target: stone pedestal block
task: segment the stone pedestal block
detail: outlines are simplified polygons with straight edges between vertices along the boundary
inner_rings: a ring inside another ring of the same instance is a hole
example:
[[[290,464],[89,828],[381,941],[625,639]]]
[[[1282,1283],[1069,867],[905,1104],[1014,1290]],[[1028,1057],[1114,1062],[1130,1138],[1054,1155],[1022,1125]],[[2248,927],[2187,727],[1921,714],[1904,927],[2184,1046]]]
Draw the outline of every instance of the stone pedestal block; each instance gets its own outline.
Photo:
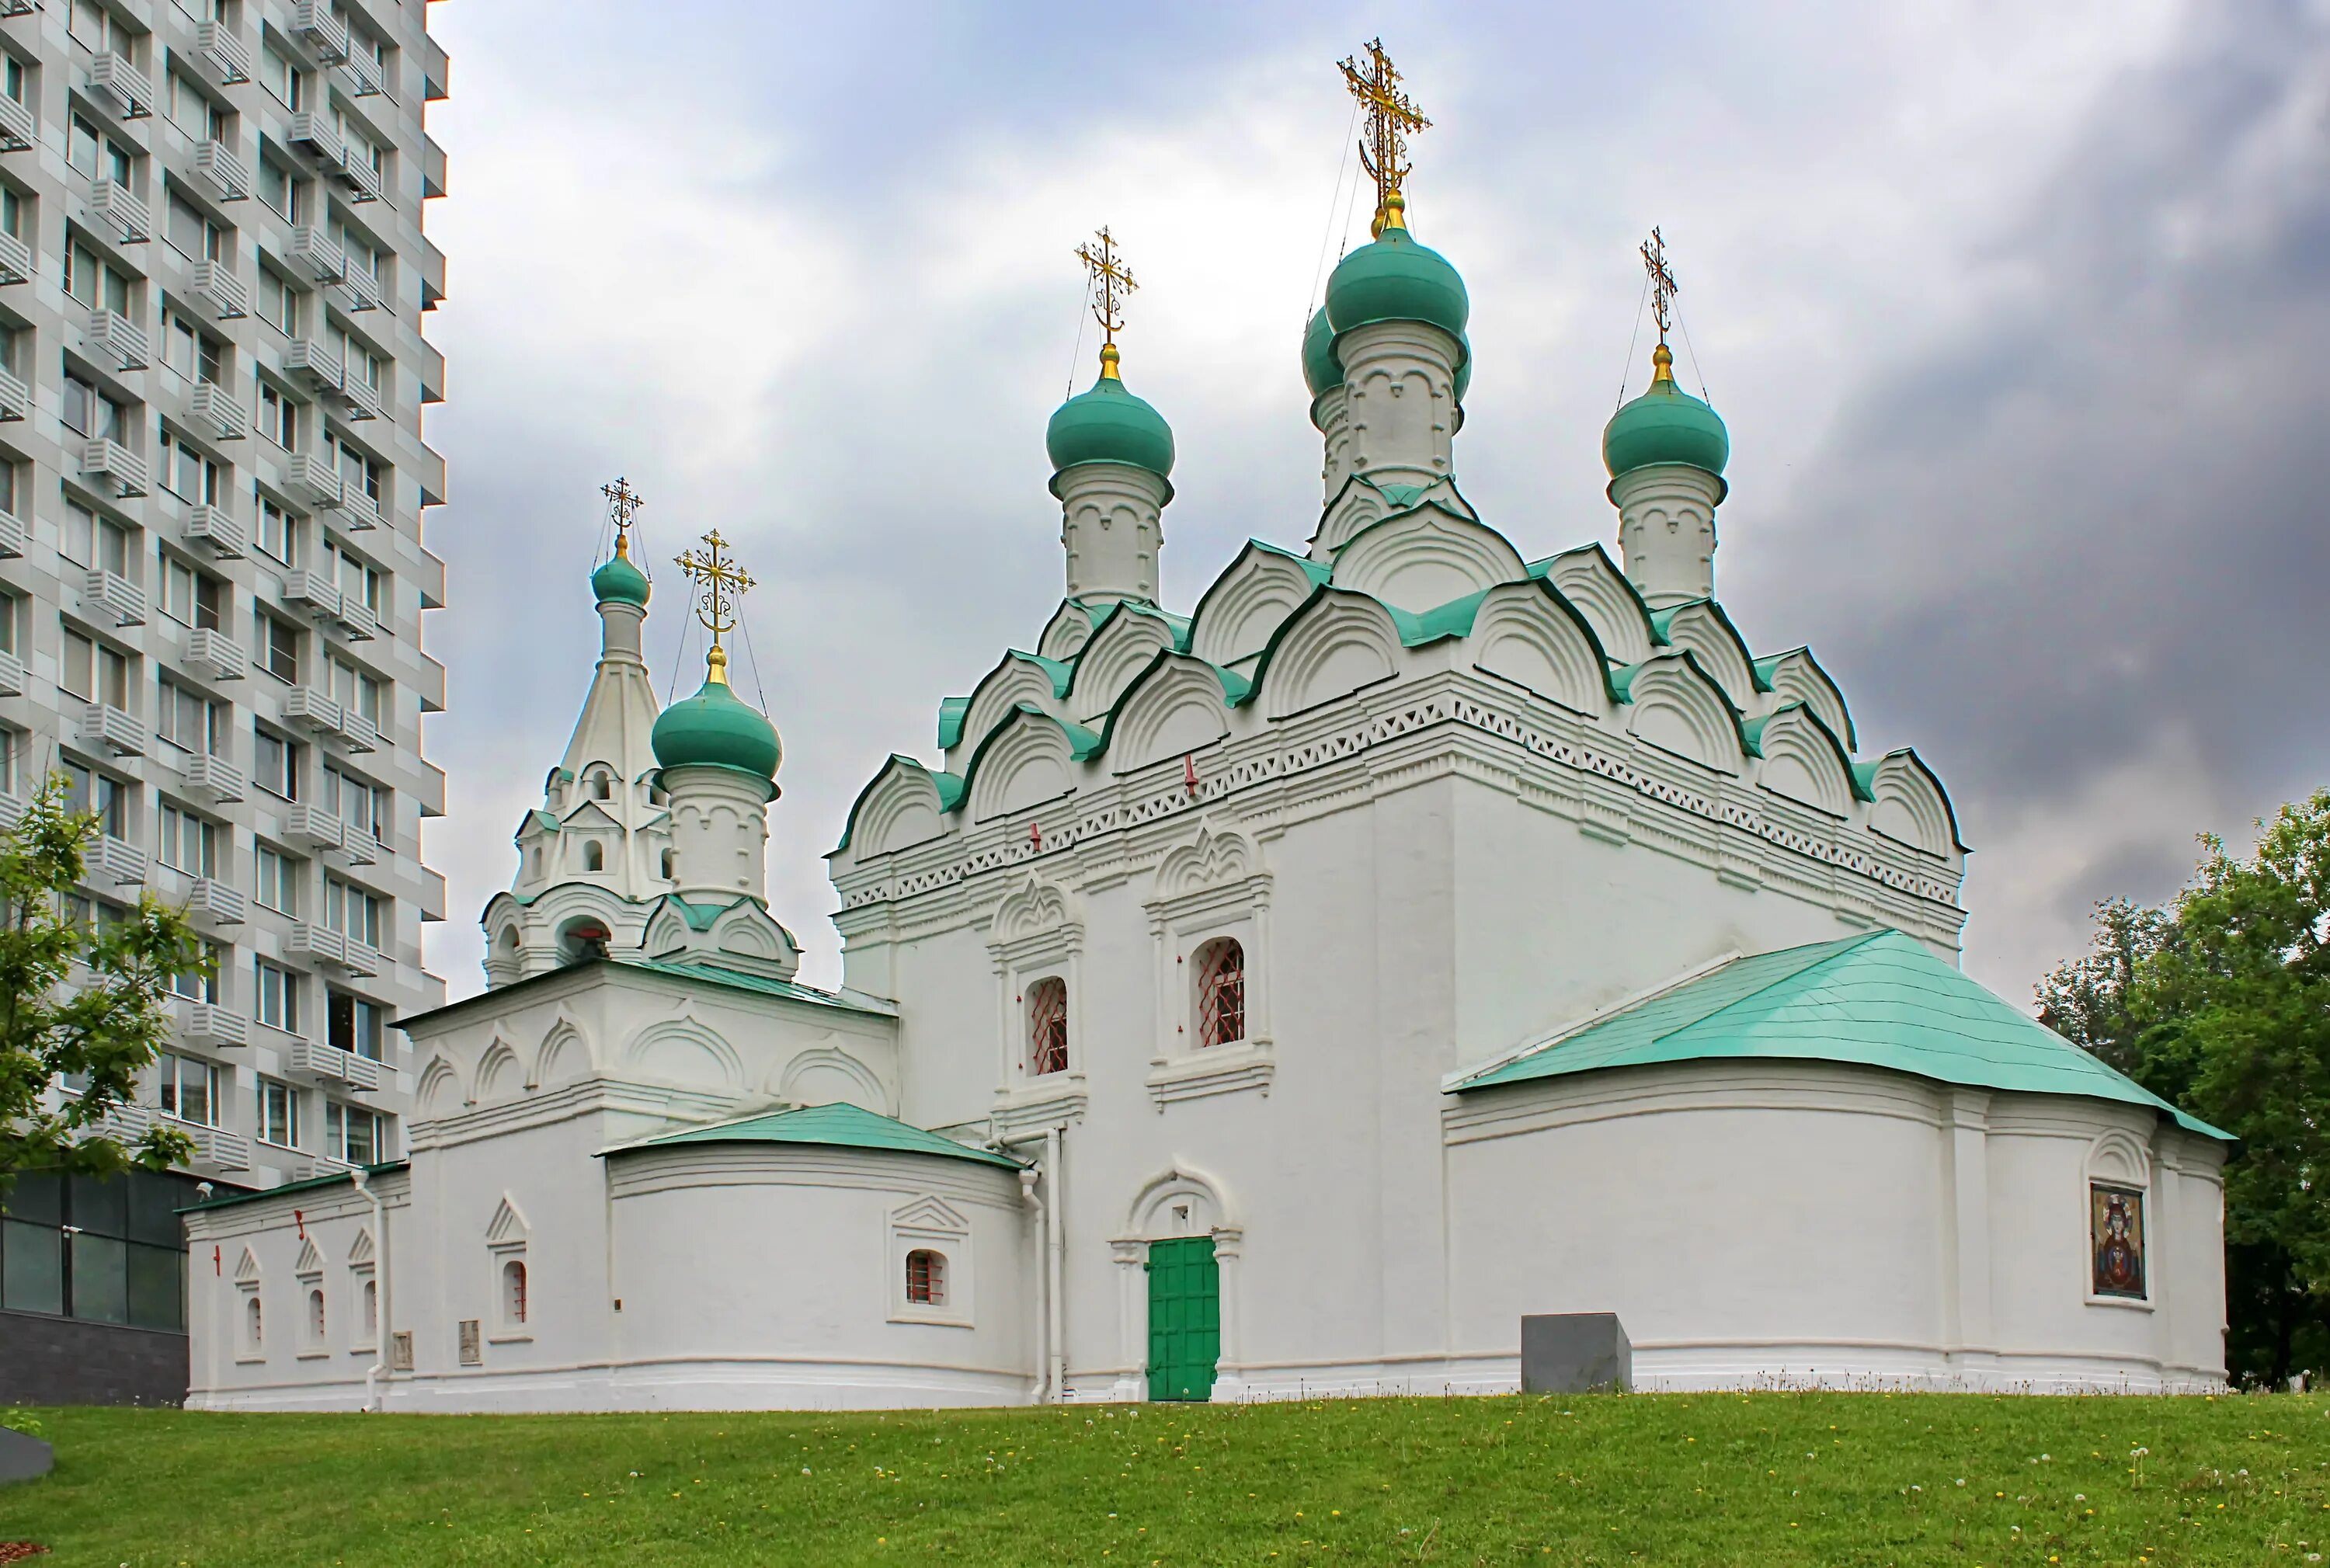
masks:
[[[1526,1316],[1521,1320],[1521,1380],[1524,1393],[1563,1393],[1621,1391],[1632,1385],[1632,1344],[1615,1315],[1608,1312]]]

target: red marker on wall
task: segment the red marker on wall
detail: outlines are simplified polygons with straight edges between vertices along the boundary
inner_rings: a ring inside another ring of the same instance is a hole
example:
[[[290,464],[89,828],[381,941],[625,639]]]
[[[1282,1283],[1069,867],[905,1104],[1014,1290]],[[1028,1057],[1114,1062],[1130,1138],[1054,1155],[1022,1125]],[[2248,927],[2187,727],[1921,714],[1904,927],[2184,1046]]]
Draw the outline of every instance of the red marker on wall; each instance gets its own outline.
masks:
[[[213,1258],[214,1276],[223,1274],[223,1269],[220,1246],[213,1244]]]
[[[299,1239],[305,1240],[303,1211],[295,1208],[295,1226]]]

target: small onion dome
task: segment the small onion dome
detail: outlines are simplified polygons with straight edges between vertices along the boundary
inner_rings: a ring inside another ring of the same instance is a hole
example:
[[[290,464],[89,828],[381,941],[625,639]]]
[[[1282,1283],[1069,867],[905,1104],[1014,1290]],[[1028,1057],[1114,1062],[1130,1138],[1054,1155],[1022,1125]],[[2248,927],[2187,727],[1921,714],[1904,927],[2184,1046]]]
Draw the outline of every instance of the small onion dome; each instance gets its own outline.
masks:
[[[665,708],[652,727],[651,742],[658,765],[666,770],[695,766],[720,766],[748,773],[772,781],[781,761],[781,746],[775,728],[764,715],[737,697],[726,681],[725,649],[715,648],[711,653],[706,680],[696,694]]]
[[[1141,468],[1163,478],[1170,476],[1175,455],[1173,437],[1168,422],[1150,403],[1128,392],[1116,372],[1119,355],[1113,344],[1103,346],[1101,376],[1088,392],[1067,400],[1052,416],[1047,430],[1047,450],[1056,473],[1082,464],[1109,462]]]
[[[1472,363],[1468,335],[1459,334],[1459,355],[1453,377],[1453,398],[1460,408],[1468,391],[1472,378]]]
[[[1332,346],[1333,334],[1326,309],[1322,306],[1312,317],[1303,338],[1302,354],[1303,373],[1308,389],[1314,399],[1343,384],[1344,375]]]
[[[616,554],[592,574],[591,583],[597,603],[617,602],[644,607],[649,602],[651,588],[649,579],[629,558],[627,540],[619,540]]]
[[[1404,199],[1395,191],[1388,199],[1385,224],[1373,242],[1350,252],[1336,267],[1327,286],[1326,310],[1334,333],[1339,335],[1362,325],[1392,320],[1422,321],[1462,339],[1469,318],[1469,297],[1456,269],[1438,253],[1418,243],[1404,225]]]
[[[1672,352],[1662,343],[1653,353],[1654,378],[1646,392],[1622,406],[1606,424],[1602,445],[1605,466],[1613,478],[1652,465],[1678,464],[1697,468],[1719,477],[1727,463],[1729,450],[1728,431],[1722,420],[1709,404],[1682,392],[1672,378]]]

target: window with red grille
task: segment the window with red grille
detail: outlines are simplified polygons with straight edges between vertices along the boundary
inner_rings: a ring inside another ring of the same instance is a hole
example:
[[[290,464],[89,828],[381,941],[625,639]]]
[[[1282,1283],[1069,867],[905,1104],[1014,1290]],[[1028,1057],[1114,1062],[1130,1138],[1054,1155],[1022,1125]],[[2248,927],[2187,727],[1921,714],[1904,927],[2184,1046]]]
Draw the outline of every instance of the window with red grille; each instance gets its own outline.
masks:
[[[1029,1070],[1038,1076],[1065,1071],[1067,1065],[1067,1021],[1065,981],[1056,976],[1037,980],[1027,990],[1029,1034]]]
[[[528,1319],[526,1266],[522,1261],[511,1260],[505,1262],[502,1271],[504,1318],[509,1325],[522,1325]]]
[[[1197,953],[1197,1031],[1198,1046],[1208,1047],[1239,1042],[1246,1038],[1246,987],[1241,944],[1226,937],[1206,943]]]
[[[946,1289],[944,1255],[933,1251],[917,1249],[909,1252],[906,1261],[906,1291],[909,1303],[916,1305],[940,1306],[944,1304]]]

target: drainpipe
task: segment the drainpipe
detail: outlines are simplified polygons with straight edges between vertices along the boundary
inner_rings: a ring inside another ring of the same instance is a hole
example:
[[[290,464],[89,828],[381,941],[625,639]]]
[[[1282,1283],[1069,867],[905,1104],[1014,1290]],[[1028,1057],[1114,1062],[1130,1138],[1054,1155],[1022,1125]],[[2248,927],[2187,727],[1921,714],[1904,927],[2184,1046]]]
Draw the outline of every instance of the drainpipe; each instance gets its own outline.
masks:
[[[1047,1376],[1053,1403],[1061,1402],[1065,1396],[1064,1266],[1064,1195],[1061,1176],[1063,1130],[1056,1125],[1046,1131],[1044,1175],[1050,1192],[1045,1215],[1047,1231]]]
[[[390,1364],[393,1339],[391,1328],[391,1252],[384,1199],[370,1184],[368,1169],[358,1166],[352,1174],[355,1191],[368,1200],[372,1209],[375,1241],[374,1263],[376,1290],[375,1360],[365,1371],[364,1410],[376,1412],[384,1407],[377,1391],[379,1383],[392,1373]]]
[[[1037,1370],[1029,1402],[1037,1405],[1045,1402],[1048,1387],[1048,1356],[1045,1351],[1048,1342],[1048,1304],[1039,1298],[1037,1355]],[[1037,1234],[1048,1237],[1047,1205],[1037,1191],[1037,1172],[1024,1168],[1018,1173],[1023,1202],[1035,1212]]]

